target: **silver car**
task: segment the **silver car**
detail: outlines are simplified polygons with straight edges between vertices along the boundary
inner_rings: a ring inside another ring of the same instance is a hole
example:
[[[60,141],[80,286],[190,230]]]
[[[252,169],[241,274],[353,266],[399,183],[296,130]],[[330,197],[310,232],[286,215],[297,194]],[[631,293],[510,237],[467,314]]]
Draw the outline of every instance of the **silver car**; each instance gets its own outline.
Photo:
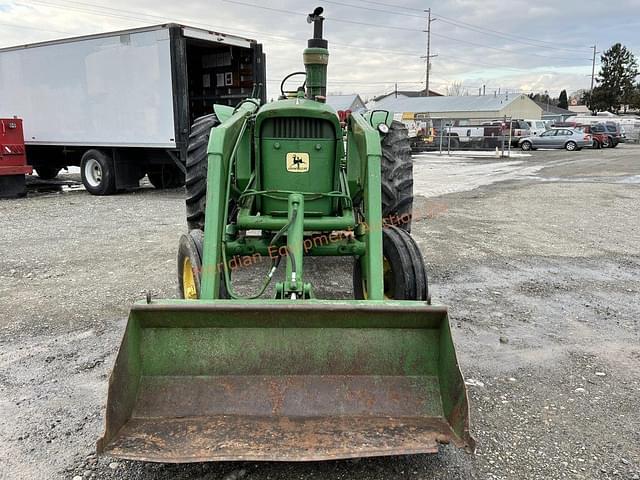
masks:
[[[520,139],[519,144],[522,150],[526,151],[541,148],[564,148],[569,151],[579,150],[585,147],[590,147],[593,141],[591,135],[575,129],[563,128],[555,128],[542,133],[537,136],[531,136]]]

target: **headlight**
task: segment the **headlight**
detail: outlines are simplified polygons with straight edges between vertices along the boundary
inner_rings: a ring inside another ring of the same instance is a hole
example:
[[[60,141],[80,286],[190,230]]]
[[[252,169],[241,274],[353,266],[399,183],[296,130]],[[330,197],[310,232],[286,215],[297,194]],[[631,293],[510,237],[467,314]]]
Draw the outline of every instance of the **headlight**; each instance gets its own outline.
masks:
[[[389,132],[389,128],[386,123],[379,123],[377,127],[380,133],[385,134],[385,135]]]

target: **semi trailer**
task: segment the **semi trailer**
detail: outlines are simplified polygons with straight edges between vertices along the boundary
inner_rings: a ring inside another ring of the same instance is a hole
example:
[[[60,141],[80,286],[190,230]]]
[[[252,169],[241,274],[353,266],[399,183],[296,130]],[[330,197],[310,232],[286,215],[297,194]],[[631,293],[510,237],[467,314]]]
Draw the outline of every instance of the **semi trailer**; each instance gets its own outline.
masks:
[[[265,56],[258,41],[173,23],[0,49],[0,118],[23,118],[27,161],[41,178],[51,179],[68,166],[80,166],[83,185],[91,194],[102,195],[138,187],[140,179],[146,175],[156,188],[176,187],[184,183],[185,163],[190,126],[195,119],[212,112],[214,104],[234,106],[249,95],[265,100]]]

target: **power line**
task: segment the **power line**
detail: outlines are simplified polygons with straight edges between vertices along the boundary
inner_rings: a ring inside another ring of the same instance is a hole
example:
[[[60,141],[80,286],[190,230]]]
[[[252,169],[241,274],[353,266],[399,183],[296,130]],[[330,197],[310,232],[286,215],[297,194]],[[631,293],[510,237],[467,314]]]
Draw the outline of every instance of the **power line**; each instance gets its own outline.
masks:
[[[423,84],[423,81],[399,81],[395,80],[377,81],[368,82],[358,81],[340,80],[336,81],[332,80],[329,80],[329,83],[335,84],[358,85],[381,85],[397,83],[398,84]],[[281,80],[275,79],[267,79],[267,82],[281,82]]]
[[[165,23],[171,21],[203,27],[209,30],[214,29],[218,29],[227,31],[236,29],[232,27],[228,28],[224,26],[220,26],[202,23],[197,21],[170,19],[165,16],[161,16],[128,10],[119,9],[100,5],[74,1],[67,1],[66,3],[76,4],[74,5],[62,4],[38,0],[29,0],[22,3],[16,3],[16,5],[21,5],[32,6],[29,4],[34,4],[52,8],[74,11],[94,15],[129,20],[147,21],[151,20]],[[289,37],[279,37],[275,35],[267,33],[246,30],[236,35],[256,34],[278,38],[291,38]]]
[[[69,0],[67,3],[71,3],[76,5],[65,5],[39,0],[31,0],[32,3],[43,5],[48,7],[64,9],[97,15],[123,19],[145,20],[149,18],[153,18],[164,22],[168,21],[166,17],[155,15],[103,6],[89,3]],[[272,37],[278,40],[273,41],[290,44],[290,40],[303,41],[304,39],[279,35],[263,32],[246,30],[238,34],[245,35],[249,32],[262,36]],[[456,62],[477,66],[482,66],[502,68],[518,71],[526,70],[524,68],[520,68],[503,65],[467,61],[456,59]],[[397,55],[414,56],[418,56],[420,52],[394,50],[388,49],[377,49],[372,53],[385,52]],[[200,25],[207,29],[218,28],[229,31],[229,29],[225,27],[211,25],[189,20],[172,20],[196,26]],[[362,47],[350,44],[345,44],[334,42],[334,44],[356,49],[362,49],[371,52],[371,47]],[[388,83],[396,83],[394,82],[381,82],[381,84]],[[60,33],[71,34],[67,32],[58,32]],[[426,82],[419,82],[422,84]]]
[[[493,50],[497,51],[504,52],[515,55],[522,55],[531,56],[531,55],[539,57],[552,59],[557,60],[563,60],[576,62],[582,59],[577,58],[573,58],[552,56],[542,55],[534,53],[526,52],[515,52],[511,50],[503,48],[491,46],[465,40],[459,39],[436,33],[432,33],[432,35],[452,41],[468,44],[474,46]],[[589,61],[592,59],[588,59]]]
[[[22,29],[26,29],[30,30],[47,32],[54,33],[60,33],[68,35],[72,35],[72,33],[70,32],[54,30],[47,29],[22,25],[17,25],[4,23],[0,23],[0,26],[12,28]]]
[[[439,19],[446,23],[487,35],[491,35],[510,40],[510,41],[540,48],[545,48],[553,50],[560,50],[572,52],[582,51],[588,47],[578,46],[574,48],[569,48],[558,46],[556,42],[548,41],[520,36],[516,36],[508,33],[495,30],[461,21],[453,18],[442,15],[433,11],[432,13],[437,14]],[[381,2],[366,0],[356,0],[366,4],[379,5],[407,11],[413,11],[420,12],[420,9],[413,8]],[[422,16],[417,14],[403,13],[386,9],[384,10],[380,9],[368,8],[369,11],[373,11],[402,16],[418,18],[422,18]],[[361,9],[364,6],[332,0],[324,0],[328,3]]]
[[[55,8],[102,16],[108,16],[114,18],[146,21],[150,20],[163,22],[174,21],[195,26],[199,26],[208,29],[214,28],[227,31],[236,29],[216,25],[206,24],[194,20],[178,19],[170,19],[165,16],[162,16],[127,10],[120,9],[82,2],[72,1],[65,2],[76,5],[67,5],[39,0],[29,0],[29,3]],[[304,42],[306,38],[276,35],[264,32],[248,30],[243,30],[236,34],[241,35],[257,35],[275,38],[280,42],[289,44],[290,40],[294,40]],[[384,49],[376,49],[377,51],[391,53],[399,55],[418,56],[419,52],[413,52]],[[331,42],[334,44],[357,49],[361,49],[371,51],[371,47],[362,47],[351,44]],[[67,32],[57,32],[59,33],[72,34]]]
[[[326,19],[335,22],[345,23],[382,28],[406,31],[422,32],[422,30],[390,25],[377,24],[352,20],[349,20],[332,17],[326,17]],[[223,2],[267,10],[276,12],[303,16],[307,17],[307,14],[300,12],[264,6],[251,3],[244,2],[237,0],[222,0]]]
[[[514,42],[539,48],[546,48],[550,50],[556,50],[572,52],[576,52],[582,50],[581,48],[566,48],[555,45],[553,42],[548,42],[541,40],[535,40],[527,41],[510,34],[477,26],[449,18],[438,14],[438,18],[444,23],[469,30],[486,35],[492,35],[500,38],[507,39]],[[417,18],[424,18],[420,15],[392,11],[388,9],[369,8],[366,10],[394,15]],[[364,6],[339,1],[329,0],[324,0],[325,2],[341,6],[362,9]],[[379,2],[367,2],[360,0],[364,3],[387,5]],[[545,43],[552,43],[554,46],[546,46]],[[406,7],[394,6],[394,8],[404,8]],[[407,9],[413,11],[418,9]]]
[[[508,34],[495,31],[484,31],[479,27],[472,26],[469,24],[457,23],[459,22],[449,20],[444,17],[439,16],[442,22],[461,28],[469,30],[486,35],[491,35],[500,38],[510,40],[510,41],[539,48],[545,48],[551,50],[567,51],[569,52],[576,53],[580,51],[584,52],[584,49],[575,48],[571,49],[555,46],[547,46],[542,44],[538,44],[523,40],[518,39]]]
[[[371,4],[390,7],[392,8],[396,8],[405,10],[410,11],[424,12],[424,10],[416,8],[408,7],[395,4],[391,4],[387,3],[374,1],[370,0],[356,0],[361,2],[362,3]]]
[[[143,20],[146,18],[152,18],[163,21],[168,21],[167,17],[120,9],[83,2],[73,1],[68,1],[68,3],[94,8],[93,10],[72,5],[63,5],[41,0],[29,0],[32,3],[58,8],[91,13],[91,14],[109,16],[113,18]],[[439,34],[434,33],[432,34],[453,41],[470,44],[482,48],[486,48],[518,55],[524,55],[524,53],[514,52],[510,50],[475,43]],[[235,0],[222,0],[227,2],[269,10],[284,13],[298,15],[306,15],[299,12],[295,12],[252,4]],[[332,20],[378,27],[405,30],[410,30],[403,27],[389,26],[349,20],[335,19]],[[303,41],[301,38],[278,36],[264,32],[245,30],[245,32],[265,36],[282,39],[291,39]],[[182,23],[189,23],[195,25],[201,25],[207,28],[218,28],[222,30],[229,30],[225,27],[212,25],[191,21],[185,21]],[[414,52],[401,52],[396,50],[378,49],[380,51],[385,51],[389,53],[405,55],[414,55]],[[558,57],[552,57],[531,53],[526,55],[533,55],[544,58],[559,59],[574,61],[577,59],[569,59]],[[334,42],[334,44],[344,46],[361,49],[372,50],[367,47],[360,47],[350,44],[342,44]],[[412,31],[423,31],[414,28]],[[99,12],[94,9],[96,8],[101,10]]]
[[[395,12],[385,9],[386,10],[367,7],[367,11],[381,12],[382,13],[403,16],[407,17],[411,17],[423,19],[424,17],[423,15],[403,13],[399,12]],[[359,5],[352,4],[339,1],[329,0],[322,0],[322,3],[326,3],[333,4],[341,6],[351,7],[359,9],[363,9],[363,6]]]
[[[516,37],[516,36],[506,33],[480,26],[472,24],[448,17],[441,14],[437,13],[438,16],[444,20],[449,20],[449,21],[460,25],[485,31],[495,34],[504,36],[508,37],[514,41],[518,41],[525,40],[542,44],[549,44],[553,46],[553,48],[561,48],[556,46],[555,42],[541,40],[523,36]],[[588,47],[576,46],[576,50],[584,48]]]
[[[432,35],[437,36],[452,41],[469,44],[473,46],[504,52],[514,55],[533,56],[555,60],[562,60],[574,62],[580,60],[576,58],[560,57],[543,55],[527,52],[515,52],[508,49],[490,46],[455,38],[440,34],[432,33]],[[422,30],[408,28],[388,25],[384,25],[345,19],[331,18],[332,21],[359,25],[372,26],[379,28],[385,28],[406,31],[418,31],[422,32]],[[283,9],[279,9],[236,0],[221,0],[224,2],[257,8],[282,13],[297,15],[307,15],[300,12],[291,11]]]

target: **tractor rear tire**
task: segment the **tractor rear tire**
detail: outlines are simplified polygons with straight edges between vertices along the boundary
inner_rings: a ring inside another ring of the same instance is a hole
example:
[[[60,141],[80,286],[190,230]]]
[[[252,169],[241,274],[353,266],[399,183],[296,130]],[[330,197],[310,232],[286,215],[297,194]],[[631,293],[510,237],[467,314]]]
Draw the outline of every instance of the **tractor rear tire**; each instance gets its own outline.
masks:
[[[215,114],[212,114],[197,118],[191,128],[187,152],[186,171],[186,203],[187,221],[189,230],[197,229],[204,230],[206,203],[208,156],[207,151],[211,129],[217,126],[220,122]]]
[[[389,130],[382,140],[381,180],[382,188],[382,212],[384,224],[394,225],[410,232],[411,228],[413,200],[413,166],[407,128],[401,122],[393,121]]]
[[[409,233],[402,229],[394,226],[386,226],[383,230],[384,294],[386,299],[426,301],[430,303],[430,296],[426,269],[423,258],[418,246]],[[367,299],[366,288],[360,258],[354,258],[353,278],[354,298],[359,299]]]

